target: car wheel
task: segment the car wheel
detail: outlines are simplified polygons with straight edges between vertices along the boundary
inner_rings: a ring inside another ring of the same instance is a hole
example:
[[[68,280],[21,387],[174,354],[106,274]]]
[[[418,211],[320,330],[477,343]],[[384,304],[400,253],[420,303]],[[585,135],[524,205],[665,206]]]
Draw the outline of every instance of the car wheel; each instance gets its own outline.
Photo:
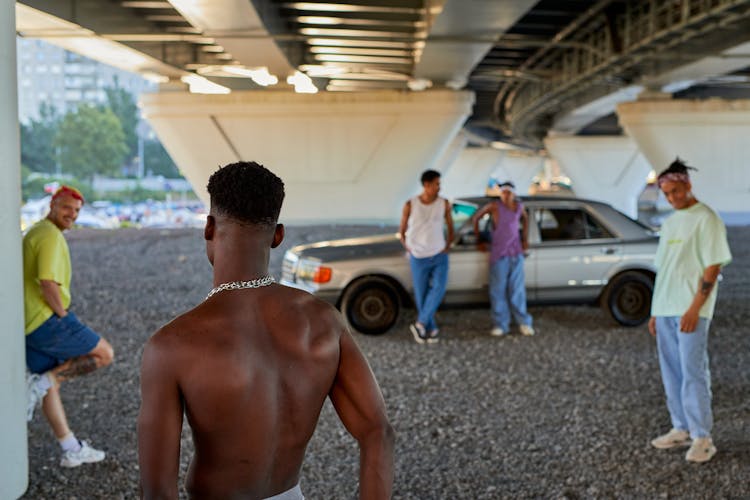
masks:
[[[367,278],[354,283],[347,289],[341,303],[341,309],[347,321],[352,328],[364,334],[377,335],[387,332],[395,323],[398,318],[400,306],[397,290],[387,281],[380,278]]]
[[[604,302],[612,318],[621,325],[628,326],[637,326],[649,320],[654,282],[652,277],[643,273],[635,271],[628,271],[620,274],[610,281],[604,296]]]

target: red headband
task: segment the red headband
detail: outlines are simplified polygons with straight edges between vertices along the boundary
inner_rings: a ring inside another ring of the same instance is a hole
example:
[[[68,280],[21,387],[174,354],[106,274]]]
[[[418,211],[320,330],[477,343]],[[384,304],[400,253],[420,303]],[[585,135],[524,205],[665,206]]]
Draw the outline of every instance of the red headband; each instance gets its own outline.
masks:
[[[63,185],[56,191],[52,197],[52,202],[56,199],[61,196],[66,195],[70,196],[77,200],[79,200],[83,203],[85,203],[85,200],[81,192],[75,188],[68,186]]]

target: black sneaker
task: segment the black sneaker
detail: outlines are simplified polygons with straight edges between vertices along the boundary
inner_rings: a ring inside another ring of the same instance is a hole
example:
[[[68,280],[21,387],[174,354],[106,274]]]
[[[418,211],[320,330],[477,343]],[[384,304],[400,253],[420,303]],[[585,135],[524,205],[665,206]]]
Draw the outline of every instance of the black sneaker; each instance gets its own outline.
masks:
[[[430,343],[437,343],[439,340],[438,336],[440,331],[436,328],[432,330],[427,334],[427,342]]]
[[[418,322],[416,322],[410,325],[410,330],[412,333],[416,342],[420,344],[424,344],[427,340],[427,334],[423,325]]]

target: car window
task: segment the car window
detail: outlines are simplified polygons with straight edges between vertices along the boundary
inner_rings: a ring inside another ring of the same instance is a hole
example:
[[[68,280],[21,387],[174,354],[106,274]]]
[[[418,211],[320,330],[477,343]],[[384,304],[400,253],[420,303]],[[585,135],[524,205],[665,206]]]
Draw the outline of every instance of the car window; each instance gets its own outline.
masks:
[[[473,205],[464,204],[460,203],[454,203],[452,206],[452,215],[454,226],[454,231],[458,231],[461,227],[469,221],[478,208]]]
[[[535,211],[535,221],[538,226],[541,242],[609,238],[613,235],[600,223],[586,211],[579,209],[542,208]]]

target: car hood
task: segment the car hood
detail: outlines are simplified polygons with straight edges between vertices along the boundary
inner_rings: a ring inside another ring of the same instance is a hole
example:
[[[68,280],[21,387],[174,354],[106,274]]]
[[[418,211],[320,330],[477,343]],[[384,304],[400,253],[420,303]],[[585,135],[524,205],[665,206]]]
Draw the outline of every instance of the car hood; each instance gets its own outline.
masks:
[[[405,251],[396,234],[377,235],[319,242],[295,246],[290,250],[301,257],[319,260],[323,262],[363,259],[403,254]]]

